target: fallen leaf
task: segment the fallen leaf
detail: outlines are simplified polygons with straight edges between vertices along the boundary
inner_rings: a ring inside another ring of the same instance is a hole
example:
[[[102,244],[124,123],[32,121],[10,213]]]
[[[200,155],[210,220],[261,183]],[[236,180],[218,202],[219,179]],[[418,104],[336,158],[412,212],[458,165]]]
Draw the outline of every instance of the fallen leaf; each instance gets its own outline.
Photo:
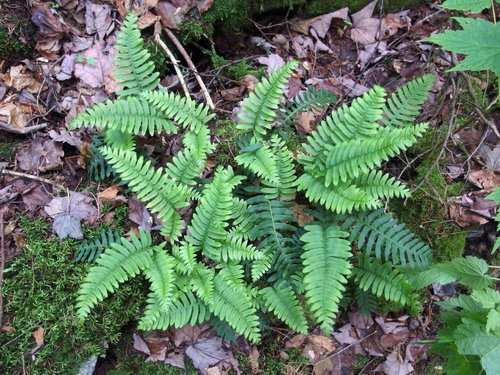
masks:
[[[346,345],[352,344],[358,341],[358,338],[357,338],[352,335],[356,335],[352,326],[349,322],[348,324],[346,324],[338,330],[340,332],[333,332],[333,336],[338,343],[343,344],[348,344]]]
[[[154,220],[153,218],[143,203],[133,198],[128,200],[129,212],[128,219],[129,217],[130,221],[136,224],[142,230],[150,232],[153,228]]]
[[[133,348],[138,351],[147,355],[151,355],[151,352],[148,346],[141,336],[138,335],[134,333],[133,336]]]
[[[193,364],[202,374],[207,375],[208,373],[206,369],[211,367],[216,364],[227,359],[228,359],[228,354],[222,347],[222,339],[219,337],[214,337],[212,338],[203,338],[191,345],[186,350],[186,355],[191,358]]]
[[[61,214],[54,218],[53,225],[53,230],[57,235],[60,239],[71,238],[80,240],[84,238],[79,218],[74,217],[69,214]]]
[[[33,76],[24,65],[17,65],[11,67],[8,74],[0,74],[0,78],[2,78],[6,85],[7,85],[19,92],[25,89],[30,93],[37,94],[42,91],[44,87],[41,82],[35,79]]]
[[[14,187],[15,186],[11,184],[11,185],[4,186],[6,187],[0,189],[0,204],[2,204],[10,201],[16,198],[19,194]]]
[[[311,111],[307,111],[305,112],[300,112],[296,114],[297,122],[298,120],[298,130],[300,134],[311,134],[315,127],[316,115]]]
[[[285,342],[285,348],[296,348],[300,347],[304,343],[306,336],[305,336],[301,334],[298,334],[293,337]]]
[[[179,329],[175,329],[174,334],[174,346],[179,347],[182,345],[187,343],[190,344],[197,340],[202,330],[199,326],[192,326],[188,324]]]
[[[283,66],[285,62],[284,61],[279,55],[275,54],[270,54],[269,56],[263,57],[259,57],[257,60],[259,63],[267,66],[267,73],[269,74],[277,70]]]
[[[184,354],[178,351],[175,351],[168,354],[167,355],[164,361],[164,363],[180,368],[185,369],[184,356]]]
[[[62,157],[64,157],[64,153],[61,146],[50,140],[39,137],[35,137],[28,145],[20,150],[17,155],[17,159],[19,168],[25,171],[39,172],[45,172],[57,169],[63,165]]]
[[[387,357],[385,362],[377,366],[376,371],[384,372],[387,375],[406,375],[414,371],[414,369],[410,362],[407,359],[403,360],[404,359],[399,360],[395,354],[391,354],[387,356]]]
[[[66,54],[60,66],[60,71],[56,74],[56,78],[60,81],[68,80],[68,79],[72,78],[76,61],[77,57],[76,53],[71,54]]]
[[[54,198],[44,209],[49,216],[53,218],[62,214],[69,214],[74,217],[88,222],[93,225],[98,220],[98,210],[93,204],[95,199],[80,192],[70,192],[68,196]]]
[[[464,228],[475,225],[481,225],[486,224],[489,220],[481,215],[471,212],[468,208],[461,205],[455,204],[451,204],[449,207],[450,219],[454,220],[459,226]]]
[[[351,39],[355,42],[364,45],[375,43],[377,39],[378,33],[381,25],[381,21],[372,17],[373,12],[377,3],[377,0],[374,0],[362,9],[354,14],[352,15],[353,23],[352,21],[353,26],[351,30]]]
[[[155,10],[164,26],[170,29],[178,29],[178,25],[182,23],[184,18],[183,18],[181,13],[179,12],[177,7],[166,1],[161,1],[156,5]]]
[[[478,152],[479,156],[483,159],[488,169],[493,171],[500,172],[500,144],[493,147],[489,147],[488,145],[482,144],[479,148]]]
[[[302,352],[305,357],[309,358],[311,364],[315,364],[319,360],[327,353],[332,353],[335,349],[333,342],[330,338],[320,335],[308,335],[305,340],[305,344]]]
[[[115,93],[117,89],[113,75],[113,60],[114,50],[110,48],[106,50],[101,42],[97,41],[87,50],[77,58],[77,63],[75,63],[74,72],[75,77],[79,78],[88,85],[93,88],[99,88],[104,87],[107,94]]]
[[[490,193],[497,188],[500,184],[500,175],[489,169],[485,169],[483,170],[478,170],[470,172],[467,176],[467,180],[487,193]]]
[[[348,8],[346,7],[331,13],[304,20],[298,19],[292,19],[290,27],[293,30],[306,35],[308,34],[310,28],[314,28],[317,34],[320,38],[324,38],[330,27],[331,23],[334,18],[341,19],[347,19],[348,15]]]
[[[145,29],[151,26],[157,22],[160,18],[160,17],[148,11],[140,17],[137,24],[140,30]]]
[[[76,136],[75,132],[71,132],[66,130],[61,130],[59,133],[54,130],[50,130],[48,134],[54,141],[59,142],[65,143],[76,147],[79,148],[82,144],[83,143],[82,139]]]
[[[309,214],[304,212],[304,210],[309,206],[305,205],[301,205],[297,204],[292,207],[292,209],[294,212],[294,217],[297,221],[298,225],[301,227],[305,226],[308,223],[310,223],[314,221],[314,217],[313,216]]]
[[[39,327],[34,331],[33,330],[32,334],[35,340],[36,346],[32,349],[30,350],[29,354],[32,355],[40,349],[44,344],[44,329],[43,327]]]
[[[51,199],[52,199],[48,193],[46,188],[38,184],[32,189],[28,192],[22,194],[22,198],[24,203],[30,211],[34,211],[34,210],[44,206],[49,203]]]
[[[97,196],[100,200],[105,201],[113,201],[113,200],[117,195],[120,190],[116,185],[114,185],[107,188],[103,191],[98,193]]]
[[[98,4],[87,0],[85,3],[86,14],[85,12],[86,30],[87,34],[93,34],[97,33],[98,36],[101,41],[108,35],[110,34],[114,27],[113,20],[111,16],[111,8],[109,5],[100,3]]]
[[[258,347],[253,347],[248,357],[249,357],[251,367],[252,371],[253,374],[257,374],[260,373],[259,362],[259,352],[257,348]]]
[[[207,375],[222,375],[222,373],[221,373],[219,368],[217,367],[211,367],[213,368],[208,368],[206,369],[207,373]]]
[[[15,98],[16,97],[12,96],[0,103],[0,121],[2,121],[12,128],[12,132],[21,132],[27,125],[31,118],[30,113],[25,111],[25,107],[21,106],[15,102]]]

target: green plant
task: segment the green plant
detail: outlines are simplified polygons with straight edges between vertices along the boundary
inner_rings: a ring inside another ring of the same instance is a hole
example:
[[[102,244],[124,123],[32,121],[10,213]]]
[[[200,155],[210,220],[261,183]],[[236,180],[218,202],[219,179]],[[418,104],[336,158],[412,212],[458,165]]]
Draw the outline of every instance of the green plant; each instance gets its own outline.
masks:
[[[347,240],[350,228],[358,222],[349,216],[338,215],[382,206],[381,200],[396,196],[407,196],[408,192],[400,182],[376,169],[387,159],[414,143],[426,128],[426,124],[411,125],[433,82],[433,77],[428,75],[407,84],[386,100],[386,91],[378,86],[328,116],[307,139],[298,158],[304,172],[297,178],[299,170],[286,145],[272,125],[278,117],[289,112],[281,106],[281,96],[297,62],[290,62],[261,81],[244,101],[237,128],[241,133],[237,140],[240,152],[234,159],[247,176],[237,174],[231,166],[215,168],[209,181],[200,179],[207,157],[214,149],[207,124],[213,117],[205,106],[154,87],[155,76],[146,51],[142,47],[134,16],[129,14],[119,36],[118,70],[122,79],[118,99],[96,105],[77,116],[70,125],[100,127],[105,133],[105,144],[98,149],[115,172],[162,222],[161,234],[166,241],[158,244],[149,233],[143,232],[115,242],[102,252],[81,286],[77,307],[82,319],[90,315],[90,310],[127,280],[142,273],[150,283],[148,302],[139,324],[140,329],[163,329],[210,320],[220,332],[237,333],[257,343],[261,336],[260,312],[271,312],[294,330],[304,333],[308,330],[303,307],[311,311],[315,322],[326,332],[331,330],[344,291],[349,280],[355,285],[361,304],[371,306],[375,295],[406,306],[415,313],[417,298],[408,279],[411,269],[425,268],[431,261],[431,251],[393,218],[377,211],[377,218],[359,216],[360,224],[371,230],[367,246],[362,233]],[[136,151],[135,137],[139,135],[174,134],[179,127],[183,128],[183,149],[162,169]],[[301,189],[312,203],[321,203],[328,211],[314,212],[317,220],[300,229],[293,218],[293,199]],[[307,97],[307,103],[325,105],[325,97]],[[352,261],[354,254],[351,241],[357,241],[358,262]],[[192,214],[181,216],[186,207],[193,207]],[[142,56],[128,62],[127,56]],[[373,252],[371,241],[377,242]],[[134,53],[126,49],[133,45]]]
[[[498,373],[498,356],[500,352],[500,294],[492,285],[494,281],[499,280],[488,275],[489,269],[498,267],[489,266],[484,260],[471,256],[463,258],[458,258],[448,262],[435,264],[429,269],[415,276],[412,281],[418,286],[425,286],[436,281],[443,284],[456,281],[468,288],[470,292],[438,303],[441,308],[440,318],[444,326],[439,330],[437,340],[427,341],[432,344],[432,352],[448,359],[444,369],[447,374],[465,375],[475,373],[485,373],[489,375]]]
[[[13,34],[11,35],[6,27],[0,24],[0,60],[11,58],[19,54],[25,54],[30,51],[30,46],[20,40],[17,36]]]
[[[499,204],[500,204],[500,188],[497,188],[497,189],[487,196],[485,197],[487,198]],[[498,207],[497,209],[497,213],[496,217],[497,225],[497,231],[500,232],[500,210]],[[495,253],[500,247],[500,238],[497,238],[492,250],[492,253]]]

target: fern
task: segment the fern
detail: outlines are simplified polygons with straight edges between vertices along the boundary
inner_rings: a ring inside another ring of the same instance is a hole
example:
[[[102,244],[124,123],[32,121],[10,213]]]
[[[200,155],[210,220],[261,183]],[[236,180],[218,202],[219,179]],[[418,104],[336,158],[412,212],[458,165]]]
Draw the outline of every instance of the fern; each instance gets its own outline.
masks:
[[[210,306],[212,313],[220,319],[225,321],[239,333],[247,337],[250,341],[255,342],[260,341],[259,320],[250,298],[243,287],[235,287],[227,284],[222,277],[216,276],[214,280],[214,295],[213,302]]]
[[[260,292],[263,297],[265,306],[271,311],[280,319],[284,321],[289,327],[302,334],[307,334],[307,324],[303,310],[299,304],[297,299],[291,287],[286,287],[282,284],[277,286],[264,288]]]
[[[412,286],[401,272],[397,268],[393,268],[390,263],[382,263],[378,260],[372,259],[366,254],[359,257],[358,264],[354,269],[355,281],[363,291],[369,291],[378,297],[383,296],[387,301],[399,303],[402,305],[407,305],[411,307],[415,306],[416,302],[416,297],[414,296]]]
[[[425,268],[430,265],[432,258],[432,253],[430,247],[422,242],[411,232],[404,225],[400,223],[389,214],[385,214],[383,208],[370,213],[364,212],[347,217],[342,227],[343,230],[351,229],[350,240],[352,241],[357,240],[357,246],[365,250],[368,255],[374,255],[378,259],[385,262],[391,262],[396,265]]]
[[[111,244],[120,242],[120,234],[117,232],[109,229],[106,231],[101,232],[101,237],[93,240],[87,240],[82,243],[79,247],[75,253],[75,260],[79,262],[83,261],[90,262],[94,262],[98,258],[99,258],[103,250],[111,245]]]
[[[341,231],[339,227],[332,225],[325,227],[315,224],[305,226],[306,233],[300,238],[304,243],[304,252],[302,256],[304,267],[304,281],[307,301],[317,322],[320,326],[323,332],[328,333],[332,330],[333,321],[338,309],[338,305],[345,290],[346,278],[351,272],[351,266],[348,260],[351,255],[349,242],[344,239],[349,234]]]
[[[376,310],[377,304],[377,299],[375,295],[368,291],[361,289],[356,289],[355,295],[356,303],[362,313],[366,315],[369,315]]]
[[[155,293],[150,294],[146,308],[143,316],[139,322],[139,329],[144,330],[165,330],[170,327],[181,328],[187,324],[194,325],[199,324],[209,319],[211,314],[208,308],[203,302],[199,301],[191,291],[180,292],[179,290],[168,311],[164,311],[158,301]]]
[[[179,184],[174,180],[168,179],[161,169],[154,170],[151,166],[151,161],[145,161],[143,157],[138,157],[136,153],[129,151],[118,150],[107,147],[103,147],[101,151],[110,164],[115,168],[116,172],[123,180],[127,181],[129,188],[134,192],[138,193],[137,199],[146,202],[146,207],[150,209],[153,213],[157,213],[160,220],[162,220],[162,234],[171,237],[173,240],[179,236],[180,217],[176,211],[181,208],[187,206],[186,200],[193,194],[187,186]]]
[[[100,134],[97,133],[92,136],[92,142],[87,150],[86,149],[85,157],[87,172],[89,178],[98,181],[102,181],[111,176],[113,172],[112,168],[106,161],[102,155],[99,151],[99,147],[103,146],[103,140]]]
[[[139,238],[132,234],[130,241],[122,239],[120,244],[114,243],[105,251],[97,261],[97,266],[92,267],[85,280],[80,288],[77,300],[78,315],[83,318],[89,314],[91,308],[117,289],[120,284],[135,276],[149,267],[152,262],[152,254],[156,251],[163,251],[161,248],[152,244],[152,239],[149,233],[141,231]]]
[[[152,291],[156,296],[159,304],[163,310],[167,311],[172,302],[173,296],[175,272],[174,269],[174,262],[171,256],[170,256],[163,250],[161,249],[156,251],[148,267],[146,268],[145,273],[146,278],[150,281]]]
[[[269,78],[264,78],[260,83],[255,86],[254,92],[251,92],[248,98],[244,99],[242,107],[242,113],[238,114],[241,122],[236,128],[251,132],[254,139],[259,141],[271,128],[271,124],[277,117],[276,109],[277,109],[287,81],[293,70],[298,64],[294,61],[286,64],[281,68],[270,74]]]
[[[125,96],[139,93],[156,88],[159,82],[159,73],[154,73],[154,64],[150,58],[150,54],[144,46],[140,31],[137,25],[138,18],[132,13],[129,13],[125,19],[119,33],[117,34],[117,38],[115,46],[114,75],[117,80],[117,85],[122,88],[116,93],[121,96]]]
[[[320,89],[316,89],[312,86],[309,86],[306,91],[301,93],[293,98],[292,100],[286,100],[286,103],[279,108],[277,121],[284,126],[289,126],[296,122],[296,117],[298,113],[312,110],[318,113],[326,108],[337,100],[337,96],[328,90]]]
[[[215,275],[213,269],[208,268],[202,264],[199,263],[195,266],[194,271],[190,276],[191,288],[204,303],[208,304],[212,303],[213,299],[213,295],[214,285],[213,280]]]
[[[420,112],[422,106],[425,102],[434,83],[435,79],[432,74],[428,74],[415,79],[402,86],[391,95],[387,102],[382,122],[385,126],[390,128],[403,127],[407,126],[415,121]]]

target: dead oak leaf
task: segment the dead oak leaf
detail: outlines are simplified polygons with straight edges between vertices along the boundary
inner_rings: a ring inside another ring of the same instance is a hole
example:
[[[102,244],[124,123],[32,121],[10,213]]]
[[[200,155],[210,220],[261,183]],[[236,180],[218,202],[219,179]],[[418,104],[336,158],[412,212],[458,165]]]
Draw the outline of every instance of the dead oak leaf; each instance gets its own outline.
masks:
[[[482,170],[473,171],[467,175],[467,180],[487,193],[490,193],[497,188],[500,184],[500,175],[494,172],[493,170],[486,169]]]
[[[43,86],[42,83],[35,79],[31,73],[27,69],[24,65],[17,65],[11,67],[8,74],[0,74],[0,78],[4,81],[6,85],[11,87],[17,91],[20,91],[24,89],[33,94],[38,93],[42,90]]]
[[[304,20],[298,19],[291,19],[291,29],[298,32],[303,34],[308,35],[310,28],[313,28],[316,32],[319,38],[324,38],[330,27],[331,23],[334,18],[341,19],[347,19],[348,15],[348,8],[346,7],[331,13]]]

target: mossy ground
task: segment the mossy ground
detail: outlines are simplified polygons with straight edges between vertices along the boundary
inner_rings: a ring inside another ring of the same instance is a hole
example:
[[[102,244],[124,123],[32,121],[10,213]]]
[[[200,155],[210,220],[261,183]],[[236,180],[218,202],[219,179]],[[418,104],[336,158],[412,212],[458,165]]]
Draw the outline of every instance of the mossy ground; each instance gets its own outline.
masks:
[[[466,190],[467,184],[463,182],[448,183],[444,177],[443,169],[446,161],[443,157],[437,162],[446,134],[447,129],[441,128],[434,128],[429,130],[421,141],[408,152],[410,158],[423,153],[425,155],[415,170],[415,174],[409,186],[413,191],[411,198],[406,200],[399,199],[391,201],[390,205],[400,220],[405,223],[423,240],[429,243],[434,252],[434,258],[438,261],[449,260],[461,256],[464,250],[467,231],[457,226],[449,219],[447,202],[449,197],[460,195]]]
[[[74,263],[73,254],[79,242],[72,240],[60,240],[50,235],[50,225],[42,220],[26,216],[20,216],[17,222],[26,241],[19,255],[6,265],[4,287],[4,324],[11,325],[11,331],[2,334],[2,350],[0,350],[0,374],[18,373],[24,366],[28,374],[72,374],[76,372],[78,365],[92,356],[104,353],[103,342],[116,343],[122,338],[121,327],[137,317],[145,300],[145,286],[143,281],[136,279],[123,285],[112,297],[107,299],[83,322],[76,315],[76,298],[78,289],[88,271],[89,264]],[[40,326],[45,330],[44,338],[45,344],[36,352],[34,362],[27,353],[36,346],[31,333]],[[87,228],[86,236],[93,234]]]

